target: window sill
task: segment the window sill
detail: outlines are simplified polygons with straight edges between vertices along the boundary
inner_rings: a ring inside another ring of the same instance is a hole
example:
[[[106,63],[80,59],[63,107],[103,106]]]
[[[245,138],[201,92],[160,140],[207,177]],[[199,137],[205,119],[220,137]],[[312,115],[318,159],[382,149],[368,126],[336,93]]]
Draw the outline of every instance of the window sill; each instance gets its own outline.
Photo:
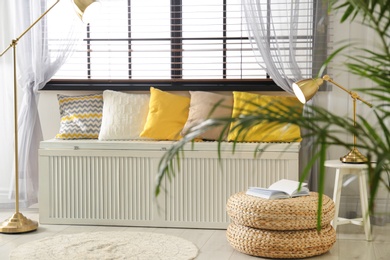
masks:
[[[49,91],[55,90],[70,91],[103,91],[107,89],[118,91],[145,91],[149,90],[151,86],[167,91],[186,91],[190,90],[195,91],[284,91],[270,79],[246,79],[242,80],[238,79],[227,79],[223,80],[205,79],[196,80],[196,79],[185,80],[181,79],[175,80],[111,80],[95,80],[77,79],[69,80],[53,79],[46,84],[42,90]]]

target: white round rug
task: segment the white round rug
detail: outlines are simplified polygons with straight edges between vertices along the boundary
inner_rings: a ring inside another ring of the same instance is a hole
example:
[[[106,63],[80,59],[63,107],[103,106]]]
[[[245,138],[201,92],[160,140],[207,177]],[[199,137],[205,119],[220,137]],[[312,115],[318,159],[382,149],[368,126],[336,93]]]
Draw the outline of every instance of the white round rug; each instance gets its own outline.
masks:
[[[176,259],[194,259],[198,253],[198,249],[193,243],[182,238],[158,233],[121,231],[123,232],[96,232],[72,234],[61,235],[49,237],[21,245],[12,251],[10,255],[11,260],[27,259],[32,260],[43,260],[54,259],[58,260],[95,259],[143,259],[147,260],[152,259],[167,259],[171,260]]]

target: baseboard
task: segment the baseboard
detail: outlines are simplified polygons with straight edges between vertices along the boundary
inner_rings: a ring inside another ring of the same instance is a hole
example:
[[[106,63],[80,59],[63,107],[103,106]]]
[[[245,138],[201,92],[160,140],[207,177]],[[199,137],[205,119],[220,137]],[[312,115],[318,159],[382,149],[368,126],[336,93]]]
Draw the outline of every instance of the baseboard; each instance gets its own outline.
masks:
[[[1,191],[0,189],[0,209],[15,209],[15,200],[16,199],[12,198],[10,200],[8,191]],[[36,210],[38,203],[35,201],[28,202],[24,200],[19,200],[19,208],[24,210],[28,210],[31,209]]]
[[[11,200],[10,200],[8,195],[9,195],[7,191],[3,190],[0,190],[0,203],[4,203],[11,202]]]
[[[0,190],[0,209],[11,209],[15,207],[15,201],[10,199],[9,196],[8,192]]]

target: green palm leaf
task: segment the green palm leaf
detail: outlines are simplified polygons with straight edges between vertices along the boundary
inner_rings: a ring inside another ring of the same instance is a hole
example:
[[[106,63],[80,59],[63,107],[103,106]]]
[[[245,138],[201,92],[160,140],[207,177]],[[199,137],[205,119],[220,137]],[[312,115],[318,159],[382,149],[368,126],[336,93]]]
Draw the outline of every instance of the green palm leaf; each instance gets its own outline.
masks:
[[[222,136],[230,130],[236,130],[239,136],[245,136],[250,128],[263,122],[268,122],[267,130],[271,129],[278,124],[285,123],[297,125],[303,130],[302,138],[313,139],[313,147],[314,153],[302,171],[300,182],[307,178],[313,165],[318,162],[319,166],[318,191],[320,195],[324,193],[326,149],[333,145],[350,150],[355,144],[340,137],[344,134],[359,136],[358,148],[364,150],[370,160],[376,160],[375,164],[368,163],[368,179],[370,190],[369,208],[371,213],[374,209],[374,203],[380,185],[384,185],[390,193],[390,184],[388,178],[384,178],[390,171],[390,131],[388,126],[390,121],[390,41],[389,37],[390,19],[390,0],[346,0],[339,5],[339,1],[331,0],[330,4],[334,11],[344,11],[340,22],[352,21],[359,17],[363,18],[361,23],[373,29],[377,37],[379,46],[373,50],[352,45],[345,45],[331,54],[326,61],[321,69],[321,74],[330,61],[335,57],[342,54],[344,50],[351,49],[350,55],[345,55],[348,59],[346,66],[350,72],[372,82],[375,86],[371,88],[361,87],[356,90],[366,94],[378,104],[373,109],[374,119],[378,122],[372,125],[366,118],[359,116],[355,127],[353,120],[336,115],[321,107],[306,105],[303,115],[295,107],[287,107],[278,101],[262,107],[248,101],[251,106],[257,108],[234,118],[226,118],[210,119],[191,129],[184,138],[173,145],[160,160],[155,192],[156,197],[162,191],[162,181],[164,177],[173,178],[180,167],[179,161],[184,155],[182,151],[186,143],[191,142],[201,133],[212,127],[223,126],[223,132],[218,141],[218,155],[221,156],[221,148]],[[318,228],[320,228],[322,197],[319,195],[318,214]],[[233,141],[233,152],[234,152],[238,139]],[[256,149],[254,157],[262,154]]]

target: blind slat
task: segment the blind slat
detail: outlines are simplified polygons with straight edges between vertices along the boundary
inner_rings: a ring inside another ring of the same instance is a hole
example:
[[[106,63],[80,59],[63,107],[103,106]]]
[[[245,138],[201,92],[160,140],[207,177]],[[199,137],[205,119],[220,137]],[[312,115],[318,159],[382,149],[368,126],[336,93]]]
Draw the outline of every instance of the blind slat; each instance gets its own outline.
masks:
[[[54,78],[58,79],[77,78],[91,79],[98,78],[114,79],[119,78],[145,78],[154,77],[169,78],[230,78],[267,78],[266,73],[258,63],[262,61],[254,57],[251,44],[246,31],[247,26],[243,14],[243,8],[240,1],[234,0],[201,0],[197,1],[185,0],[130,0],[118,0],[114,1],[102,0],[103,9],[98,20],[88,26],[88,30],[82,42]],[[312,33],[313,21],[313,0],[301,1],[298,36],[293,41],[297,62],[302,65],[302,71],[304,75],[311,75],[311,69],[313,37]],[[273,44],[275,36],[269,35],[270,52],[278,50],[281,54],[280,58],[287,63],[289,59],[288,52],[290,48],[290,29],[286,27],[285,5],[273,0],[271,6],[274,13],[273,25],[278,31],[278,45]],[[62,33],[54,26],[48,26],[48,36],[49,48],[54,57],[58,54]],[[48,24],[61,22],[61,15],[52,15]],[[286,64],[286,71],[290,66]]]

